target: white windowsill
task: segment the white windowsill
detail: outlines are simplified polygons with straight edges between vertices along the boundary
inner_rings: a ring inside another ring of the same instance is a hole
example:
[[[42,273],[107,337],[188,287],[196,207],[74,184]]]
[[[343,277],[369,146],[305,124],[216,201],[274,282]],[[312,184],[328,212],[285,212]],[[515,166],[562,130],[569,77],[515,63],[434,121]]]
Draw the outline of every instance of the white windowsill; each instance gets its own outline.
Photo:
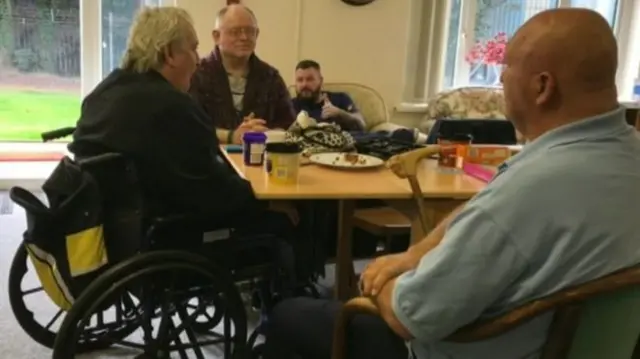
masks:
[[[14,186],[19,186],[29,190],[35,190],[39,189],[52,172],[57,165],[57,161],[0,161],[0,190],[7,190]],[[13,142],[0,142],[0,153],[23,152],[61,152],[68,154],[67,148],[67,143]]]
[[[40,188],[44,182],[50,175],[58,164],[57,162],[49,161],[45,162],[35,161],[30,161],[26,162],[0,162],[0,190],[8,190],[14,186],[19,186],[29,190],[35,190]]]
[[[68,143],[60,142],[49,143],[33,142],[4,142],[0,141],[0,153],[15,152],[62,152],[68,155],[67,147]]]

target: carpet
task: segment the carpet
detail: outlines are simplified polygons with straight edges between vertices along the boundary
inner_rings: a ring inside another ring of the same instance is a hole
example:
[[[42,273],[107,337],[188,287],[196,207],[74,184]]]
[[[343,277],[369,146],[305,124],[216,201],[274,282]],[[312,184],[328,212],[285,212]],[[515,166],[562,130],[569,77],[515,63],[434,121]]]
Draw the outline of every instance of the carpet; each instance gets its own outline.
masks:
[[[59,152],[54,152],[48,151],[50,152],[0,152],[0,162],[18,162],[41,161],[52,161],[56,162],[61,160],[65,155],[65,153]]]

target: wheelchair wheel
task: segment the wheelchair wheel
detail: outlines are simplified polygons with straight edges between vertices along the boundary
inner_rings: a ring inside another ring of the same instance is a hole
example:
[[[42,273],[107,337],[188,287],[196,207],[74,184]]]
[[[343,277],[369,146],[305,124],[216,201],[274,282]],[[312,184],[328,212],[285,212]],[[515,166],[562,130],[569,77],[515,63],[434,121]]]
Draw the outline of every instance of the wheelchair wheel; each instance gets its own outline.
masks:
[[[206,259],[191,253],[171,251],[158,251],[137,256],[113,267],[103,274],[89,286],[67,314],[61,326],[54,344],[53,359],[72,359],[75,351],[76,344],[82,335],[82,330],[90,320],[89,313],[115,297],[120,297],[125,293],[133,293],[140,302],[140,310],[136,310],[135,314],[142,330],[142,344],[123,340],[113,344],[131,348],[139,358],[170,358],[172,352],[178,352],[181,357],[205,358],[205,346],[216,346],[211,352],[207,349],[207,356],[211,354],[231,359],[242,359],[247,357],[247,327],[246,314],[238,292],[230,275],[226,270],[222,270]],[[194,298],[209,297],[213,291],[225,302],[217,310],[224,310],[224,334],[205,333],[211,337],[201,341],[193,327],[193,323],[207,306],[205,301],[190,314],[187,310],[189,301]],[[218,348],[220,344],[225,346],[222,354]]]
[[[57,333],[56,324],[61,322],[66,312],[56,307],[52,302],[50,308],[42,307],[42,303],[47,303],[48,299],[41,286],[35,286],[31,289],[23,290],[23,283],[28,272],[28,256],[25,247],[20,245],[14,256],[9,273],[8,286],[9,301],[16,320],[22,328],[34,341],[48,348],[53,348]],[[87,332],[83,332],[82,338],[79,342],[76,349],[78,353],[102,349],[110,346],[110,342],[101,340],[98,334],[106,328],[102,311],[97,311],[96,316],[100,318],[93,326],[87,328]],[[115,326],[111,322],[111,335],[129,335],[134,329],[122,322],[120,326]],[[40,300],[31,301],[28,297],[41,293]],[[31,309],[28,302],[38,303],[38,308]],[[43,317],[48,317],[42,323],[39,319]],[[89,329],[93,334],[89,334]]]
[[[199,311],[199,315],[192,324],[194,331],[199,334],[204,334],[208,333],[219,325],[222,321],[224,316],[223,300],[220,296],[214,295],[206,297],[200,297],[192,299],[186,306],[191,310],[187,311],[190,315],[196,311]],[[197,303],[193,303],[194,300]],[[202,306],[206,306],[203,309]]]

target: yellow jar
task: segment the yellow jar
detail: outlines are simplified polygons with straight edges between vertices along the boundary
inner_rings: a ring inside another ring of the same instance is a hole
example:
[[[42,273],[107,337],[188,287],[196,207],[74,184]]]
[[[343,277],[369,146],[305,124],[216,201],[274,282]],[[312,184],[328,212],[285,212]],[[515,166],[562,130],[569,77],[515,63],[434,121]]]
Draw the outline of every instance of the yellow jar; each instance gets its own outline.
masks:
[[[277,142],[275,143],[267,143],[265,155],[265,169],[268,175],[270,182],[277,184],[296,184],[298,179],[298,174],[300,166],[300,159],[301,149],[299,145],[291,143]]]

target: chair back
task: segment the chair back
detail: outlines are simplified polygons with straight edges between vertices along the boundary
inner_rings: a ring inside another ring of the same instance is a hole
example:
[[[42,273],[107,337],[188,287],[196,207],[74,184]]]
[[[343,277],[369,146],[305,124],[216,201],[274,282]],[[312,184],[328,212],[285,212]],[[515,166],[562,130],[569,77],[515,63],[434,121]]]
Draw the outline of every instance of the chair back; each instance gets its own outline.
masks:
[[[518,326],[539,315],[554,310],[554,315],[540,359],[628,359],[633,352],[640,333],[640,266],[634,266],[594,280],[562,290],[549,296],[532,301],[498,317],[485,320],[481,320],[463,327],[447,338],[450,342],[472,342],[498,336]]]
[[[362,115],[366,123],[367,132],[380,124],[389,122],[389,112],[385,102],[381,95],[374,89],[364,85],[353,83],[332,83],[328,82],[323,84],[323,89],[332,92],[341,92],[346,93],[350,96],[358,110]],[[288,89],[292,98],[296,96],[295,85],[291,85]]]
[[[598,359],[602,358],[613,359],[628,359],[632,357],[640,332],[640,286],[635,286],[630,288],[624,289],[589,299],[582,307],[578,325],[574,336],[570,344],[568,359]]]
[[[558,292],[545,297],[534,300],[497,317],[479,320],[459,329],[444,340],[446,341],[462,343],[470,343],[484,340],[501,335],[542,314],[554,311],[554,317],[539,359],[627,359],[640,357],[640,348],[636,347],[640,332],[640,264]],[[347,344],[346,327],[353,316],[359,313],[380,314],[377,306],[369,297],[357,297],[346,303],[341,311],[335,326],[332,359],[345,359]]]
[[[119,262],[130,257],[147,246],[144,235],[145,223],[144,224],[145,210],[142,192],[134,162],[122,155],[112,153],[79,161],[84,170],[90,173],[97,183],[101,191],[103,198],[105,229],[105,236],[113,262]]]
[[[98,155],[81,158],[63,160],[43,186],[52,208],[61,207],[64,202],[72,203],[71,198],[77,195],[80,186],[88,187],[92,186],[96,188],[90,200],[86,200],[80,206],[91,206],[99,209],[107,251],[110,263],[116,263],[128,258],[138,252],[143,245],[142,240],[144,211],[141,190],[133,161],[120,154],[114,153],[105,153]],[[76,203],[69,211],[78,211]]]
[[[32,263],[44,290],[53,302],[61,309],[68,310],[91,282],[111,265],[131,256],[138,250],[141,236],[141,225],[140,206],[135,206],[138,193],[122,170],[125,166],[122,156],[111,154],[107,156],[98,156],[77,162],[67,157],[61,161],[42,187],[47,197],[49,206],[44,205],[33,193],[19,187],[13,187],[10,191],[10,197],[18,205],[25,209],[27,224],[23,237],[23,245]]]

